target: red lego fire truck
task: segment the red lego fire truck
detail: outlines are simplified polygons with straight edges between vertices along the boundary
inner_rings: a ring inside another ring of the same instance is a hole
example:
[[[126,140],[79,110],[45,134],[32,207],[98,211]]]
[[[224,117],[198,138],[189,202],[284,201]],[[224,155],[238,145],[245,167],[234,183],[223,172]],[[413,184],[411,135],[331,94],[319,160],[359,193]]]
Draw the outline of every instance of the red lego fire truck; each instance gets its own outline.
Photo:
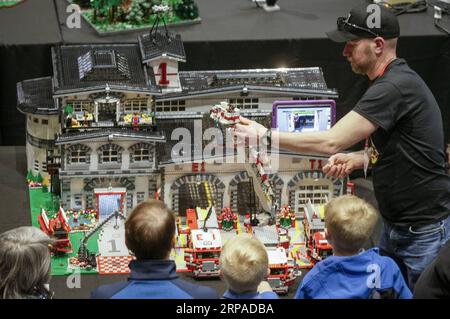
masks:
[[[186,213],[186,221],[188,228],[188,247],[184,253],[184,259],[186,263],[187,269],[191,271],[194,277],[219,277],[219,260],[222,247],[222,243],[220,230],[218,228],[217,217],[213,207],[211,207],[205,210],[200,208],[192,209],[188,209]],[[202,227],[198,227],[200,223]]]
[[[269,263],[270,273],[267,279],[273,291],[279,294],[284,294],[288,293],[289,288],[294,282],[298,274],[295,265],[294,260],[290,258],[287,258],[286,250],[282,247],[278,247],[274,248],[267,248]]]
[[[328,242],[325,236],[324,209],[324,205],[312,205],[309,200],[305,207],[304,213],[303,224],[307,257],[313,264],[324,259],[332,254],[332,248]]]

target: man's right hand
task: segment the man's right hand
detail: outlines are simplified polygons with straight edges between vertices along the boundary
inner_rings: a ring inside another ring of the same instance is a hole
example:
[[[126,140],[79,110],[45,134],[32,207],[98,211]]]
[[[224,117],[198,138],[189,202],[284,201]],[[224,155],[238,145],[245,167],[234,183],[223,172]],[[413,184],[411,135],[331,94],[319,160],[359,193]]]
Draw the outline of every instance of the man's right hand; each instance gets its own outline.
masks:
[[[338,153],[334,155],[329,158],[327,164],[323,167],[323,171],[327,176],[335,178],[343,178],[347,176],[356,169],[360,169],[364,167],[364,156],[362,152],[357,153],[350,153],[346,154],[342,153]]]

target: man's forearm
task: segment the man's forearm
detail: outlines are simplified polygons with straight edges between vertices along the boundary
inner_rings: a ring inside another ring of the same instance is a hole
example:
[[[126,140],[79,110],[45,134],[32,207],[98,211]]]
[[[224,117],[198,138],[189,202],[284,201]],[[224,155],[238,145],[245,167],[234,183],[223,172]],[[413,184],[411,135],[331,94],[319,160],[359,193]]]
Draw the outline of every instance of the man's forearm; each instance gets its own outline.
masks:
[[[340,150],[340,146],[334,142],[329,131],[324,132],[304,133],[299,133],[279,132],[274,130],[272,133],[272,145],[281,149],[289,150],[298,153],[309,153],[330,155],[334,154]]]

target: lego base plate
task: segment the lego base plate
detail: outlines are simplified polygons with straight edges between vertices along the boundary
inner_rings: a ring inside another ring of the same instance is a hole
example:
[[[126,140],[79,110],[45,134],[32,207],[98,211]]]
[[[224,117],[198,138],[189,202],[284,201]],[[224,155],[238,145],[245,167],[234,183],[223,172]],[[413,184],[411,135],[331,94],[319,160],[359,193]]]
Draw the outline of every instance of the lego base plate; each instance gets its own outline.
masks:
[[[65,275],[69,275],[75,272],[83,274],[125,274],[129,273],[128,263],[132,260],[132,256],[97,256],[98,267],[89,270],[70,265],[69,260],[71,257],[75,257],[84,235],[83,232],[71,232],[69,236],[73,249],[73,253],[57,256],[52,256],[52,276]],[[297,220],[295,228],[290,228],[288,232],[291,239],[291,245],[289,249],[290,256],[295,259],[300,268],[311,268],[312,264],[305,258],[306,252],[303,240],[303,230],[301,221]],[[40,213],[41,207],[48,207],[52,199],[52,195],[47,192],[43,192],[41,188],[29,189],[32,225],[39,228],[37,217]],[[184,251],[186,248],[187,240],[185,235],[180,235],[177,242],[177,246],[172,252],[170,258],[176,262],[178,272],[188,272],[184,258]],[[228,231],[221,231],[222,241],[223,245],[231,238],[240,233],[246,232],[243,222],[245,217],[239,215],[239,222],[236,230]],[[104,236],[105,232],[101,232],[94,235],[88,242],[88,248],[91,253],[98,254],[100,251],[98,241]],[[49,213],[55,213],[50,211]]]

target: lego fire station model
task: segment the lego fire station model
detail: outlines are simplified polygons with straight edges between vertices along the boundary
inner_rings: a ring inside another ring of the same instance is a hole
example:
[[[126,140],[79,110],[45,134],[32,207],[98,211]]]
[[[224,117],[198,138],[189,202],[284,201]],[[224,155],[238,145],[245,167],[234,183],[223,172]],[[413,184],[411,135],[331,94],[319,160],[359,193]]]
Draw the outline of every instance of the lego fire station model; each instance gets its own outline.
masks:
[[[21,81],[17,84],[18,110],[26,115],[26,148],[30,187],[30,200],[33,225],[40,227],[38,218],[44,206],[50,220],[57,215],[59,207],[70,213],[69,222],[73,224],[68,236],[74,251],[63,256],[54,256],[52,266],[54,275],[71,273],[69,259],[75,255],[84,238],[84,232],[91,230],[118,209],[125,217],[130,209],[148,198],[158,198],[167,203],[185,222],[188,209],[209,209],[212,205],[217,213],[226,208],[231,211],[220,216],[222,243],[235,232],[245,231],[244,222],[247,216],[264,219],[261,211],[268,213],[272,221],[277,212],[273,210],[273,203],[290,206],[296,218],[302,218],[308,201],[315,205],[343,193],[343,180],[327,178],[321,170],[324,157],[283,153],[279,155],[279,169],[273,173],[265,171],[263,160],[258,163],[258,153],[254,163],[248,164],[230,161],[228,139],[222,140],[223,148],[214,148],[217,152],[205,155],[214,138],[208,129],[214,128],[215,120],[210,117],[211,106],[219,105],[233,116],[237,110],[244,116],[270,127],[272,102],[278,100],[337,98],[336,92],[327,87],[319,67],[297,68],[197,71],[179,71],[178,64],[187,60],[180,35],[160,33],[156,27],[152,32],[140,35],[136,44],[102,44],[60,45],[52,48],[53,76]],[[301,223],[297,222],[294,226],[278,233],[283,242],[290,237],[287,255],[295,255],[296,249],[305,243],[301,238]],[[90,253],[99,253],[102,235],[96,232],[88,243]],[[177,260],[184,264],[184,251],[180,250]],[[232,122],[238,118],[227,118]]]

